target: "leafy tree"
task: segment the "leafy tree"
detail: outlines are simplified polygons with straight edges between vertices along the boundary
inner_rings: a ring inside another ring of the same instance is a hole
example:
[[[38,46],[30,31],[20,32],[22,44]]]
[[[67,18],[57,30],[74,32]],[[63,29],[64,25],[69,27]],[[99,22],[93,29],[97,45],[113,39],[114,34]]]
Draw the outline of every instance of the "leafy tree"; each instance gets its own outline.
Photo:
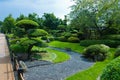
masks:
[[[4,33],[6,33],[6,34],[14,32],[15,25],[15,21],[13,17],[11,16],[13,15],[10,15],[4,19],[1,31]]]
[[[21,21],[19,20],[27,19],[27,17],[22,14],[18,17],[17,17],[16,21]]]
[[[56,29],[58,25],[60,25],[62,22],[63,21],[58,18],[56,18],[56,16],[52,13],[48,14],[50,13],[44,13],[43,17],[42,15],[43,23],[44,27],[45,26],[49,29]]]
[[[73,0],[75,1],[75,5],[72,6],[72,10],[70,14],[71,22],[71,26],[75,26],[74,27],[83,31],[86,31],[86,27],[88,29],[94,28],[93,29],[97,30],[97,31],[101,36],[104,35],[103,32],[103,30],[107,29],[105,28],[113,27],[117,27],[119,30],[119,23],[118,25],[120,15],[119,17],[118,13],[120,12],[119,0],[88,0],[90,1],[84,0]]]

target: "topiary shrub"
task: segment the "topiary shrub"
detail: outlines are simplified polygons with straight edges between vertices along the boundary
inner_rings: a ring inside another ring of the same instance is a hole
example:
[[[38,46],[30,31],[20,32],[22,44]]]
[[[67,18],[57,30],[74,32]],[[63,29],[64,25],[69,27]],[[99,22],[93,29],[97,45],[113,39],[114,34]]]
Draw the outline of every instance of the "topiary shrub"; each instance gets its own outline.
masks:
[[[108,51],[109,51],[109,47],[103,44],[95,44],[97,45],[93,45],[89,46],[84,50],[83,55],[88,58],[94,61],[101,61],[105,59],[106,59]]]
[[[120,57],[119,57],[115,59],[108,64],[103,71],[100,77],[100,80],[120,80]]]
[[[56,38],[60,41],[66,42],[68,40],[64,37],[66,36],[63,36]]]
[[[32,29],[28,31],[29,35],[32,36],[36,37],[41,36],[45,36],[49,34],[44,30],[42,29]]]
[[[69,38],[72,34],[69,32],[63,32],[65,33],[61,34],[67,38]]]
[[[75,33],[70,36],[74,37],[78,37],[78,35],[79,34]]]
[[[119,56],[120,56],[120,48],[119,46],[115,52],[114,56],[115,58]]]
[[[69,37],[68,40],[68,42],[77,43],[80,41],[79,38],[75,37]]]

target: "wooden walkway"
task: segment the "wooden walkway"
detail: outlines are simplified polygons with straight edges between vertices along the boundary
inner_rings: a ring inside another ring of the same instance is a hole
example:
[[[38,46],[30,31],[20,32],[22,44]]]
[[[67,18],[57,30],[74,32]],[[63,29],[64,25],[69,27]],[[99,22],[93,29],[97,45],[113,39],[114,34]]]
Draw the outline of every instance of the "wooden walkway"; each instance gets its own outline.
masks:
[[[4,34],[0,34],[0,80],[15,80],[14,75],[14,74],[11,62],[9,51],[7,44],[7,42]]]

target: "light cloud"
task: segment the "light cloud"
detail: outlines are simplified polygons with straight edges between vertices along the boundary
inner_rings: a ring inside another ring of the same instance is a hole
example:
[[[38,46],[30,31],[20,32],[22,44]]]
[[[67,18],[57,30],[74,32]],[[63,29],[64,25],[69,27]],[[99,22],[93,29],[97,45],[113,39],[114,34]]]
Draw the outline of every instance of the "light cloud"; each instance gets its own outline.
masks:
[[[0,1],[0,20],[2,20],[7,16],[9,15],[7,14],[12,14],[14,18],[15,16],[15,18],[17,17],[21,14],[28,15],[29,13],[33,13],[34,12],[38,14],[40,16],[42,16],[44,12],[45,13],[54,13],[57,17],[64,18],[64,15],[68,14],[70,11],[70,6],[74,3],[69,0],[6,0],[2,1],[4,0]]]

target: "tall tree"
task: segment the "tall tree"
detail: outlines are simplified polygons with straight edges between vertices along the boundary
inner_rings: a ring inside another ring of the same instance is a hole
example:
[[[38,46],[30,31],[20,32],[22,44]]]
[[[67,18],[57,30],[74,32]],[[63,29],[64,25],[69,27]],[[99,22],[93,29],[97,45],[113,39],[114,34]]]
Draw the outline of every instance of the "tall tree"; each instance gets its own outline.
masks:
[[[120,16],[115,14],[118,14],[120,11],[120,7],[119,5],[120,1],[118,0],[73,0],[75,1],[75,5],[72,6],[72,10],[70,14],[71,18],[71,25],[77,27],[77,28],[85,30],[84,28],[87,27],[87,28],[90,27],[90,28],[92,27],[96,28],[97,32],[101,35],[103,35],[102,31],[104,30],[102,29],[105,29],[111,26],[111,27],[115,27],[112,25],[116,25],[115,24],[120,21],[119,20],[118,16]],[[117,26],[118,28],[118,25]]]
[[[43,17],[42,15],[43,22],[44,20],[43,25],[50,29],[56,29],[58,25],[62,24],[61,23],[61,21],[58,17],[57,19],[56,16],[52,13],[44,13]]]
[[[5,18],[3,22],[2,29],[1,29],[3,33],[7,33],[6,34],[14,32],[15,24],[15,20],[12,16],[11,13],[9,16]]]

